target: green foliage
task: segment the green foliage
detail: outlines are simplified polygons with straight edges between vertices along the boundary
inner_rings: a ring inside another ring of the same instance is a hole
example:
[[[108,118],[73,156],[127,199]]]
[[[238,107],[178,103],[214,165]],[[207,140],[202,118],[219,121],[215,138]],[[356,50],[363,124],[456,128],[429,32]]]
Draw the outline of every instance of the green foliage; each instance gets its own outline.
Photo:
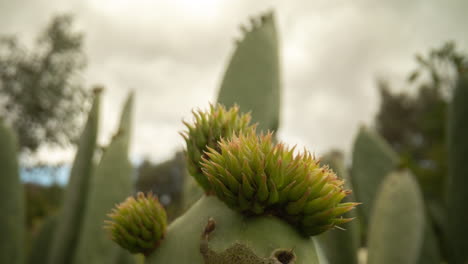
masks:
[[[425,224],[424,205],[422,196],[417,183],[408,172],[399,172],[388,175],[380,186],[372,212],[372,216],[369,229],[368,256],[368,264],[392,264],[396,263],[403,264],[410,264],[417,263],[422,245]]]
[[[360,246],[359,219],[355,210],[345,213],[343,217],[350,218],[355,218],[354,220],[343,225],[344,230],[334,229],[328,231],[318,236],[318,240],[324,251],[330,264],[357,264],[358,260],[357,253]],[[321,164],[327,164],[336,173],[339,178],[345,181],[344,188],[351,190],[352,188],[348,172],[345,166],[343,156],[341,152],[332,151],[321,157]],[[356,201],[352,192],[342,200],[345,202],[351,202]]]
[[[275,21],[273,13],[267,13],[258,17],[251,19],[251,24],[248,29],[242,25],[243,39],[236,42],[237,46],[231,58],[223,79],[219,92],[217,101],[229,108],[236,104],[240,106],[241,112],[247,112],[251,111],[252,120],[259,123],[258,130],[270,130],[275,131],[279,128],[280,99],[281,81],[280,76],[278,39],[275,25]]]
[[[53,241],[51,245],[51,249],[49,264],[71,263],[74,251],[77,245],[77,240],[82,229],[83,220],[86,209],[86,200],[88,196],[89,186],[91,180],[94,152],[95,152],[98,127],[100,98],[100,91],[96,91],[95,97],[93,105],[89,114],[87,122],[80,139],[77,152],[70,175],[68,186],[66,190],[62,206]]]
[[[26,218],[26,226],[29,232],[35,232],[37,228],[41,223],[46,218],[50,215],[54,214],[60,208],[61,200],[64,191],[63,187],[57,184],[53,184],[49,186],[33,183],[24,183],[23,186],[25,194]]]
[[[25,254],[25,237],[24,194],[23,187],[20,182],[18,162],[17,158],[18,154],[18,148],[16,138],[12,130],[8,128],[0,117],[0,144],[1,148],[0,155],[1,180],[0,189],[0,210],[3,214],[0,218],[0,263],[18,264],[23,263]]]
[[[128,158],[128,154],[133,107],[133,95],[130,95],[127,100],[122,111],[119,128],[109,145],[102,155],[99,165],[97,165],[92,178],[86,206],[86,209],[78,245],[74,255],[74,264],[80,264],[84,263],[95,264],[111,263],[113,256],[118,253],[119,248],[109,240],[106,233],[102,228],[103,221],[106,220],[106,214],[113,206],[121,201],[132,192],[132,167]]]
[[[378,134],[367,128],[361,127],[355,140],[353,150],[353,157],[351,175],[354,189],[357,201],[364,203],[357,209],[363,214],[361,219],[364,223],[365,227],[369,221],[370,215],[376,196],[379,187],[385,176],[397,167],[398,163],[398,156],[394,153],[390,147]]]
[[[448,224],[449,240],[451,247],[450,263],[466,263],[468,260],[468,212],[467,208],[468,194],[466,188],[468,185],[468,165],[467,161],[468,153],[468,142],[467,138],[468,132],[468,124],[467,120],[468,114],[468,70],[465,69],[461,74],[454,92],[453,96],[448,125],[448,135],[449,169],[448,173],[449,177],[448,186]]]
[[[179,215],[182,209],[182,200],[184,181],[187,175],[184,154],[181,152],[177,152],[173,158],[158,164],[154,164],[147,160],[144,161],[139,167],[137,172],[136,191],[140,191],[146,193],[151,192],[160,198],[160,202],[165,206],[168,216],[169,222]],[[199,189],[199,187],[195,186],[194,187]]]
[[[83,38],[82,34],[73,30],[73,18],[68,15],[61,15],[54,18],[38,39],[33,51],[29,51],[14,37],[0,37],[0,99],[0,116],[4,117],[7,124],[11,125],[18,135],[21,150],[35,151],[41,144],[55,144],[62,145],[68,143],[77,136],[79,124],[78,118],[86,105],[87,98],[79,76],[84,67],[84,56],[82,52],[82,46]]]
[[[468,57],[456,49],[454,42],[447,42],[439,48],[433,49],[426,54],[416,56],[417,67],[409,76],[407,87],[403,92],[398,93],[392,92],[389,83],[383,82],[379,83],[381,102],[379,112],[376,119],[376,126],[378,131],[389,143],[392,147],[402,158],[403,166],[408,167],[416,177],[421,187],[426,200],[433,200],[442,201],[445,188],[447,171],[446,128],[449,104],[454,85],[461,69],[468,64]]]
[[[241,252],[249,254],[253,253],[257,258],[268,259],[276,249],[281,249],[294,252],[297,260],[296,264],[306,263],[311,264],[318,264],[317,250],[312,239],[301,236],[293,227],[275,217],[265,216],[248,218],[229,208],[222,202],[215,197],[205,196],[190,209],[169,226],[166,238],[157,250],[145,262],[149,264],[164,263],[193,264],[213,263],[213,259],[221,257],[227,262],[216,262],[219,263],[232,263],[247,264],[260,262],[232,262],[232,256],[237,254],[229,254],[229,252]],[[214,225],[207,227],[212,229],[212,233],[206,231],[209,217],[214,220]],[[245,254],[238,254],[238,260]]]
[[[26,263],[33,264],[49,264],[49,256],[51,252],[50,247],[51,247],[56,225],[57,225],[58,219],[57,215],[53,214],[50,215],[43,221],[39,231],[35,236],[32,244],[31,251],[28,256],[28,262]]]

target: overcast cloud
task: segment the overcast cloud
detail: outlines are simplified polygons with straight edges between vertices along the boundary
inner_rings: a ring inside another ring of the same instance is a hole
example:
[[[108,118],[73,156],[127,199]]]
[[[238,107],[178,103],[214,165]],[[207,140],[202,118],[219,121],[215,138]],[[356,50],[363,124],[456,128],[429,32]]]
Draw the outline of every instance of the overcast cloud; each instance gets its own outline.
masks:
[[[174,151],[183,147],[181,137],[176,133],[182,129],[181,119],[190,117],[190,110],[195,107],[207,107],[208,102],[213,102],[227,62],[233,49],[234,39],[240,35],[239,26],[250,17],[273,7],[275,11],[280,34],[283,77],[283,90],[280,138],[288,143],[306,147],[319,154],[333,148],[349,151],[359,124],[371,124],[379,104],[375,80],[379,75],[399,82],[414,65],[413,54],[439,46],[447,40],[455,40],[461,49],[468,49],[468,1],[460,0],[378,1],[368,0],[346,1],[308,1],[171,0],[160,1],[154,0],[29,0],[0,0],[0,33],[13,33],[30,40],[49,20],[52,15],[64,11],[75,13],[77,27],[85,33],[85,48],[89,61],[84,77],[88,85],[103,84],[106,88],[100,138],[105,144],[115,128],[121,104],[130,89],[136,90],[136,113],[131,156],[134,161],[147,157],[157,162],[171,157]],[[51,160],[71,159],[73,152],[43,150],[41,154]]]

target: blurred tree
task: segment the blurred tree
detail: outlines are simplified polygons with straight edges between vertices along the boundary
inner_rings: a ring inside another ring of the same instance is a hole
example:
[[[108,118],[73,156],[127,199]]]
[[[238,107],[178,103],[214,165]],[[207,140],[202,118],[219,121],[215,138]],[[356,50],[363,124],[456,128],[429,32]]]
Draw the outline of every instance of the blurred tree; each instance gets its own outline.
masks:
[[[136,190],[138,191],[147,192],[151,191],[158,196],[161,202],[166,208],[169,220],[171,220],[179,214],[181,209],[181,204],[183,184],[186,172],[185,159],[183,152],[177,152],[173,158],[159,164],[152,164],[150,161],[146,160],[139,166],[137,175]]]
[[[69,15],[60,15],[53,18],[45,30],[40,34],[34,47],[29,50],[13,36],[0,36],[0,114],[17,132],[22,151],[34,152],[41,144],[62,145],[70,142],[77,136],[79,116],[86,104],[88,97],[81,83],[80,74],[85,65],[85,59],[82,50],[83,35],[72,30],[73,18]]]
[[[445,141],[445,129],[447,112],[451,90],[462,68],[467,65],[468,57],[457,50],[454,42],[449,42],[436,49],[432,49],[426,56],[416,55],[418,66],[409,76],[408,85],[417,89],[409,92],[392,93],[389,84],[383,80],[378,83],[380,91],[381,103],[379,111],[375,121],[377,129],[380,133],[402,157],[402,165],[411,169],[418,180],[427,199],[442,199],[444,188],[444,180],[447,168]]]
[[[25,190],[26,202],[26,215],[27,227],[30,232],[35,232],[37,228],[45,217],[58,210],[61,200],[64,189],[63,187],[57,184],[53,184],[49,186],[42,185],[34,183],[25,183],[24,186]]]

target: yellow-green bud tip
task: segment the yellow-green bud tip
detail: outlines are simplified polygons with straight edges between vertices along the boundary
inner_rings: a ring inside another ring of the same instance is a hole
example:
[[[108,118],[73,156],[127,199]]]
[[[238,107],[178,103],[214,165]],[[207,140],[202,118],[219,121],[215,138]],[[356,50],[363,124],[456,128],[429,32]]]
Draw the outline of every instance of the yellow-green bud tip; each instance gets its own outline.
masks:
[[[144,194],[140,191],[136,197],[129,197],[122,203],[116,206],[108,215],[111,220],[105,221],[104,227],[109,233],[111,239],[122,247],[128,250],[132,253],[141,253],[148,256],[154,249],[158,247],[166,232],[167,224],[166,212],[158,200],[152,193]]]

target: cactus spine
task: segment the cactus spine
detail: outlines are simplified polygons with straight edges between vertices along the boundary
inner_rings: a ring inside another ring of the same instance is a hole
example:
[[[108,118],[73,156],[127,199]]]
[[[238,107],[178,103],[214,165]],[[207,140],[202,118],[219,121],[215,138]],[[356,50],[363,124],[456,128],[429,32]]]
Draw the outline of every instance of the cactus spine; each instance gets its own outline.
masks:
[[[106,220],[106,215],[113,206],[121,201],[131,193],[132,189],[132,167],[128,159],[128,154],[133,106],[133,95],[130,95],[125,104],[122,113],[118,130],[111,142],[103,154],[99,164],[96,168],[91,183],[82,230],[74,258],[74,264],[80,264],[84,263],[95,264],[111,263],[112,258],[118,253],[119,248],[108,239],[108,235],[102,227],[103,220]]]
[[[460,73],[460,77],[454,91],[449,117],[448,130],[449,177],[448,188],[448,230],[451,249],[450,263],[458,264],[468,262],[468,208],[467,204],[468,200],[468,192],[465,190],[468,185],[468,165],[467,161],[468,153],[468,142],[467,138],[468,132],[468,124],[467,120],[468,114],[468,68]]]
[[[13,132],[4,123],[0,117],[0,163],[2,183],[0,185],[0,209],[2,213],[0,220],[0,263],[19,264],[23,264],[25,252],[25,243],[24,238],[25,234],[24,197],[24,192],[23,187],[20,181],[17,155],[18,147],[16,138]]]
[[[70,175],[70,177],[60,214],[56,229],[52,242],[49,264],[70,263],[72,259],[74,250],[77,245],[78,237],[82,228],[86,203],[86,199],[88,195],[89,184],[91,179],[94,153],[95,152],[98,127],[100,96],[100,90],[96,90],[93,105],[89,113],[86,125],[80,139],[76,155]]]
[[[395,172],[387,176],[381,185],[372,211],[372,216],[369,228],[368,249],[368,264],[410,264],[417,263],[422,245],[425,222],[424,207],[423,199],[417,183],[408,172]]]

